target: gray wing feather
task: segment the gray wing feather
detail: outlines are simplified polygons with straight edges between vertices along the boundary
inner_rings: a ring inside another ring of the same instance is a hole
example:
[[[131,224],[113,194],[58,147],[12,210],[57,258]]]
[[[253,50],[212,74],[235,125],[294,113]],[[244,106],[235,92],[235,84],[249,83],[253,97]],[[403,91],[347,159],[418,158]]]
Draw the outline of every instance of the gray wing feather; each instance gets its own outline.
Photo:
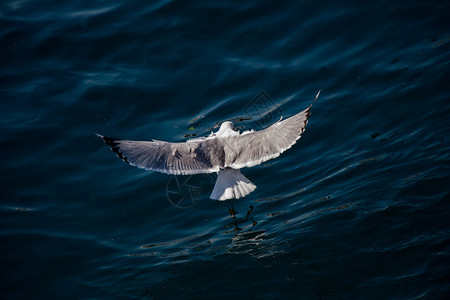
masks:
[[[215,156],[214,152],[203,148],[204,141],[189,142],[183,143],[173,143],[161,141],[142,141],[120,140],[106,137],[98,135],[119,157],[129,164],[140,168],[147,169],[169,174],[181,175],[207,173],[210,173],[219,171],[219,161]]]
[[[258,165],[266,161],[277,157],[282,153],[294,145],[304,131],[310,114],[311,106],[303,111],[287,119],[282,120],[263,130],[252,132],[238,136],[224,137],[222,142],[224,146],[225,156],[225,167],[230,167],[235,169],[239,169],[245,167],[250,167]]]
[[[216,137],[203,140],[189,141],[185,143],[173,143],[161,141],[141,141],[119,140],[98,135],[124,161],[138,167],[170,174],[181,175],[218,172],[222,168],[230,167],[236,169],[255,166],[276,157],[294,145],[304,131],[310,114],[311,104],[307,109],[285,120],[281,120],[266,129],[235,136],[221,137]],[[314,101],[319,97],[319,92]]]

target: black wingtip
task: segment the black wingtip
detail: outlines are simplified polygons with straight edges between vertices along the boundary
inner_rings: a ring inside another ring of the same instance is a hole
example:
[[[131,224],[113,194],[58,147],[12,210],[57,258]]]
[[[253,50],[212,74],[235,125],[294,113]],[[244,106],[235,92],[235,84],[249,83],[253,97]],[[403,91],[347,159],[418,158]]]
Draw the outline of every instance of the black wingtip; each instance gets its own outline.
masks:
[[[313,101],[307,109],[307,117],[308,119],[311,113],[310,112],[310,111],[314,103],[315,103],[319,96],[321,92],[321,91],[320,89],[316,95],[315,99]]]
[[[114,152],[115,152],[117,156],[125,162],[128,163],[128,161],[127,159],[120,150],[119,145],[119,139],[112,138],[101,135],[97,133],[96,134],[97,136],[102,139],[104,143],[111,147],[110,149]]]
[[[101,135],[97,133],[95,134],[104,141],[104,143],[112,147],[116,147],[118,143],[117,144],[118,139],[108,137]]]
[[[318,93],[317,93],[315,98],[311,104],[310,106],[311,108],[314,103],[315,103],[319,96],[321,92],[321,90],[319,90]]]

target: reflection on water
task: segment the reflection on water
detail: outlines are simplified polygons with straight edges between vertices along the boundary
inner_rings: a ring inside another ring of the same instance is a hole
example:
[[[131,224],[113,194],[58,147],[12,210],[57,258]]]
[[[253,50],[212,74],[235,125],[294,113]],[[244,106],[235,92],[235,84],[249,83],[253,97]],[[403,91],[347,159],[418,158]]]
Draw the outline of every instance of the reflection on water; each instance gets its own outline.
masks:
[[[233,205],[224,205],[228,208],[229,216],[224,218],[229,220],[224,225],[221,236],[214,236],[214,238],[208,239],[208,233],[203,233],[169,241],[147,244],[140,246],[137,252],[129,255],[137,257],[148,256],[155,256],[166,259],[170,259],[168,263],[176,264],[188,259],[192,261],[204,257],[213,257],[217,255],[230,254],[247,254],[256,258],[260,258],[284,252],[283,247],[287,242],[276,238],[276,232],[268,234],[266,229],[261,227],[252,215],[253,209],[253,205],[249,206],[245,213],[240,213],[234,209]],[[280,213],[272,213],[273,217]]]

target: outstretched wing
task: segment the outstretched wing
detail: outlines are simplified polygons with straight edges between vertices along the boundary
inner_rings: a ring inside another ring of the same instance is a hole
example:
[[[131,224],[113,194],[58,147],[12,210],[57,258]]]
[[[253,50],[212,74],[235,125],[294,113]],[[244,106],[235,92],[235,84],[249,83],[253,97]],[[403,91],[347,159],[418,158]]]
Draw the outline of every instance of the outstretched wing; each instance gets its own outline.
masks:
[[[204,141],[197,141],[182,143],[173,143],[161,141],[140,141],[122,140],[110,138],[97,134],[107,145],[111,146],[111,150],[115,152],[119,158],[132,165],[140,168],[147,169],[169,174],[181,175],[218,172],[221,160],[223,166],[223,159],[218,158],[216,154],[206,147],[206,151],[204,148]],[[209,144],[214,146],[214,143],[209,142]]]
[[[252,132],[238,136],[234,136],[223,138],[223,143],[225,154],[225,167],[230,167],[236,169],[255,166],[260,164],[266,161],[277,157],[282,153],[294,145],[304,131],[310,114],[311,104],[307,109],[287,119],[278,122],[263,130]]]

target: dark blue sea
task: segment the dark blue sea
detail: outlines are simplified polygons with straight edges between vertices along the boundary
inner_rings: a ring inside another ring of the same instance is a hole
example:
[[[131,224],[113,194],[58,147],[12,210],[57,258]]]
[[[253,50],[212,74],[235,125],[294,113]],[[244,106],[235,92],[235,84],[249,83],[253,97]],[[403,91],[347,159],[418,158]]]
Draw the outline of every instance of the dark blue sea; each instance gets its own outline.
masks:
[[[0,7],[0,299],[450,299],[450,3],[446,1],[202,1],[4,0]],[[94,133],[122,139],[182,142],[190,138],[208,136],[223,121],[231,119],[240,130],[265,128],[308,107],[320,89],[320,96],[313,106],[306,130],[297,144],[279,157],[252,168],[242,169],[242,173],[259,187],[245,198],[223,201],[209,200],[217,175],[173,176],[135,168],[120,161]],[[233,219],[230,209],[238,211]]]

